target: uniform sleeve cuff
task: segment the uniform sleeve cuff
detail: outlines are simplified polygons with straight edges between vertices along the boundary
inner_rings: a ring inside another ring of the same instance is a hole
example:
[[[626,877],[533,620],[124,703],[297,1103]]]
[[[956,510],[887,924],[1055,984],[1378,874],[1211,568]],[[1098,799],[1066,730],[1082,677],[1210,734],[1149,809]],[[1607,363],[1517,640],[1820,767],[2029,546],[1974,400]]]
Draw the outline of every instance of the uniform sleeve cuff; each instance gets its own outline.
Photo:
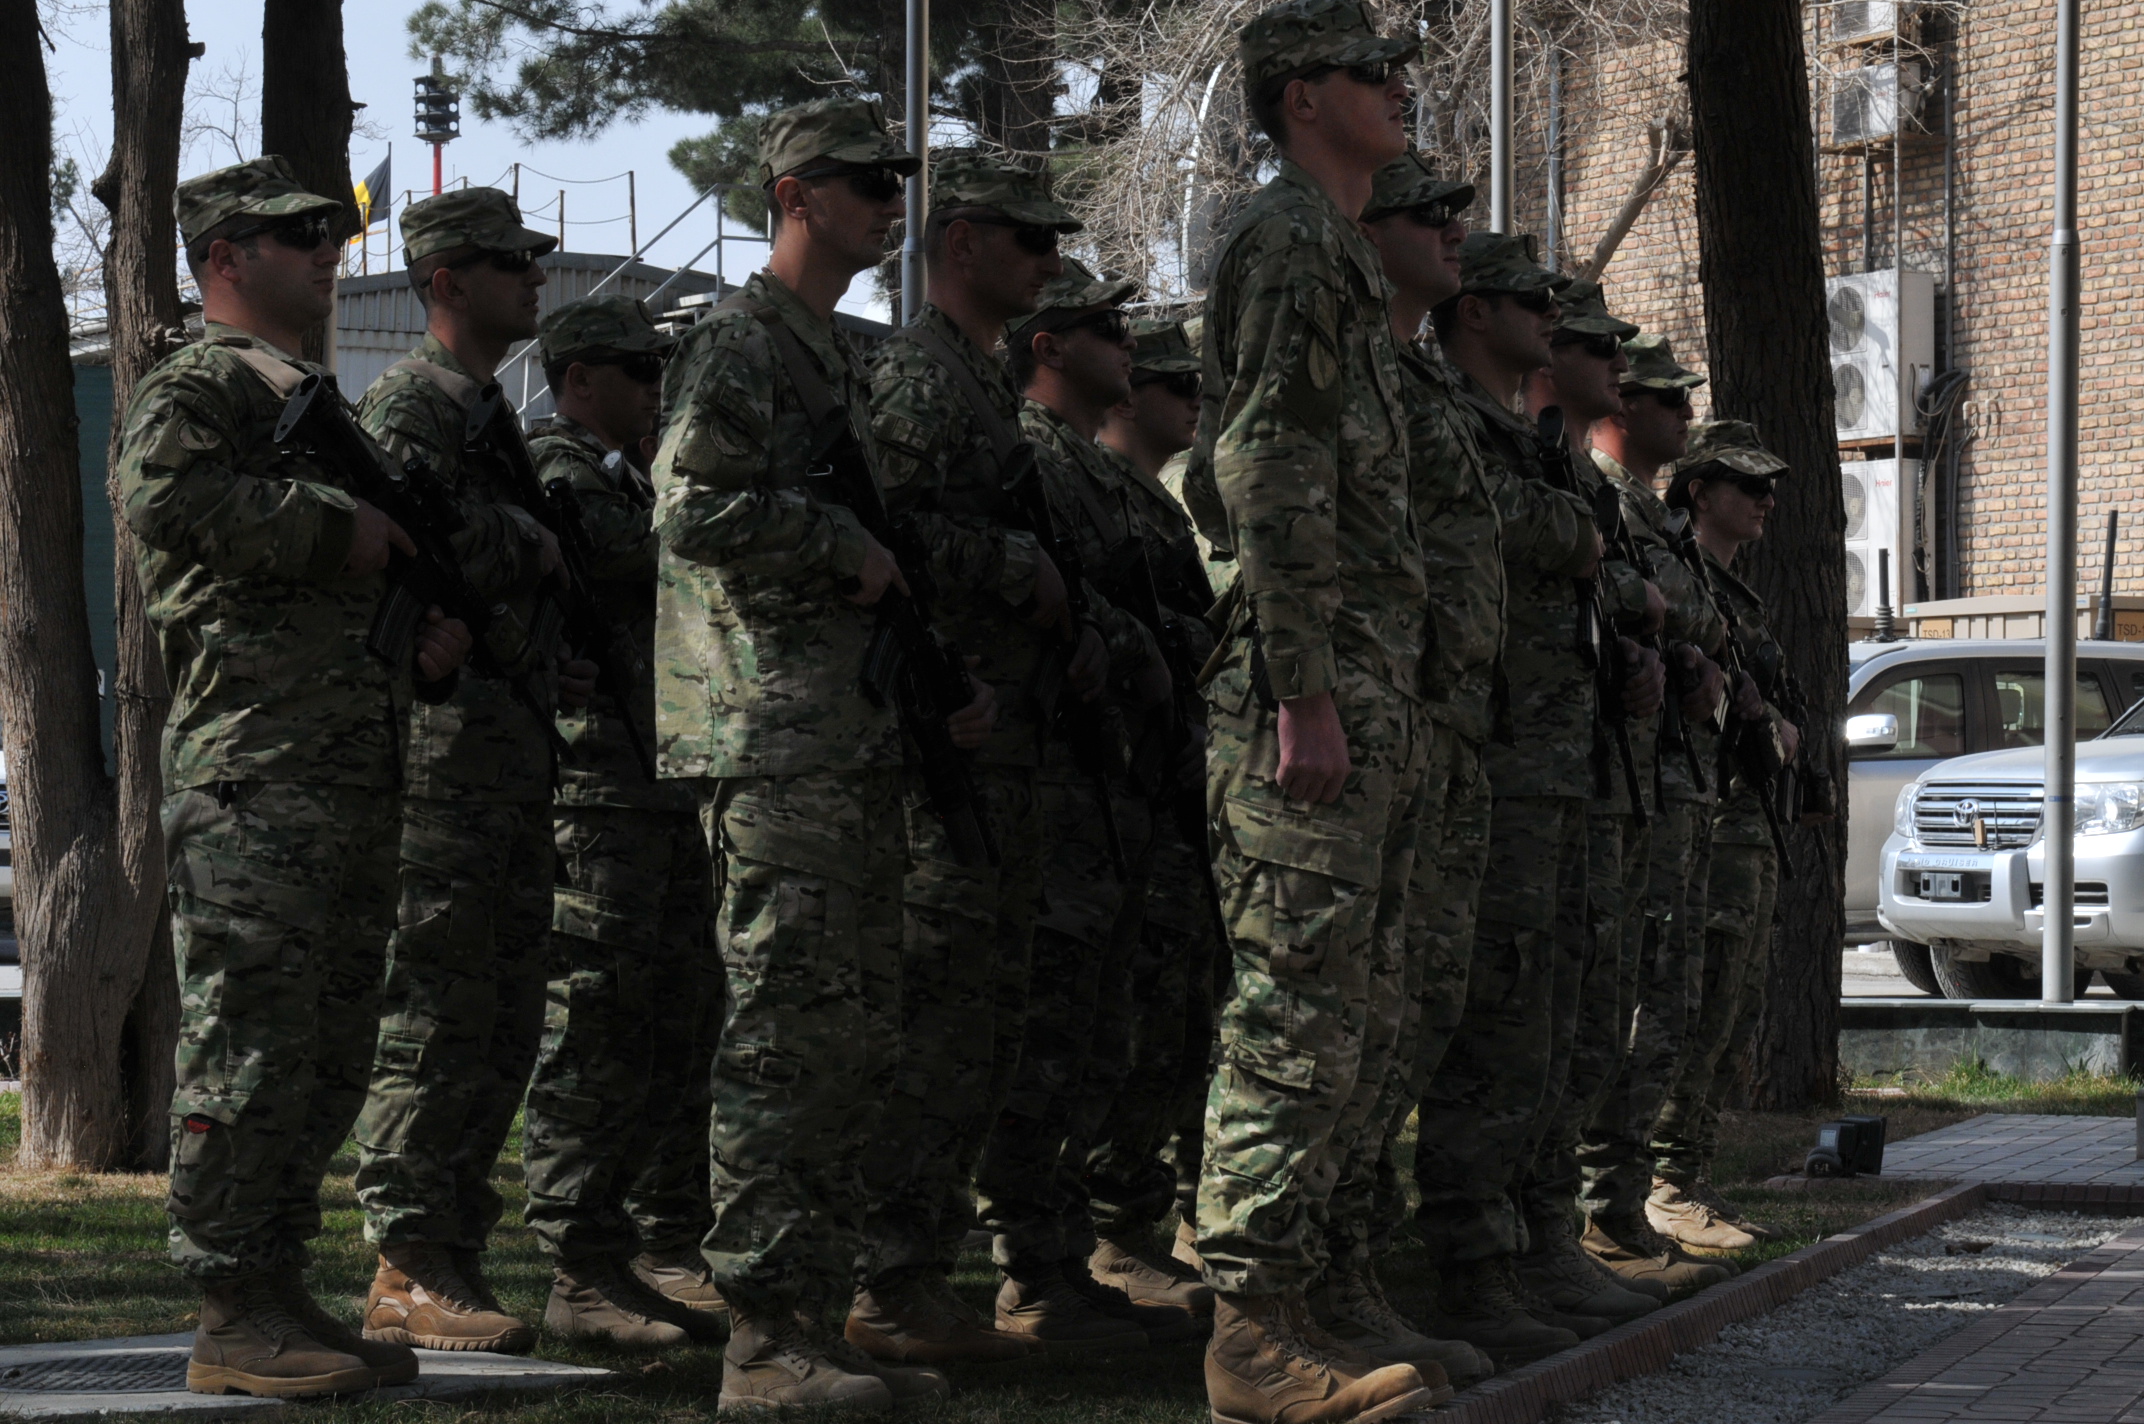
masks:
[[[1269,638],[1266,649],[1266,663],[1269,681],[1275,696],[1282,700],[1313,696],[1333,690],[1337,685],[1337,666],[1330,643],[1323,643],[1276,657]]]
[[[831,506],[824,509],[830,525],[831,546],[827,558],[826,568],[835,578],[852,578],[858,576],[864,564],[868,537],[853,512],[845,508]]]

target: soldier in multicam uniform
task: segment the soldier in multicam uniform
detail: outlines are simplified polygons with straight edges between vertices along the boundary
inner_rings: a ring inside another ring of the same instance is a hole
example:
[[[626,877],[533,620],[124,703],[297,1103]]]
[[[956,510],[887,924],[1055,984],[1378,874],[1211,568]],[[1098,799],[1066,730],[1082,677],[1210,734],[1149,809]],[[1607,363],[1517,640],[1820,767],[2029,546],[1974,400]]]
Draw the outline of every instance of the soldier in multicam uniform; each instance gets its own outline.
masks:
[[[1320,1323],[1339,1339],[1387,1360],[1435,1362],[1458,1385],[1491,1373],[1490,1358],[1466,1342],[1432,1340],[1392,1307],[1374,1265],[1404,1212],[1390,1150],[1440,1060],[1463,1009],[1490,807],[1480,752],[1492,729],[1492,698],[1503,627],[1504,577],[1498,515],[1452,369],[1421,337],[1429,312],[1460,289],[1460,247],[1468,232],[1458,215],[1474,198],[1473,186],[1442,179],[1415,153],[1380,168],[1363,221],[1393,288],[1391,321],[1406,398],[1411,502],[1431,613],[1424,683],[1429,729],[1427,793],[1409,886],[1406,991],[1398,1002],[1372,1010],[1399,1014],[1396,1051],[1371,1125],[1342,1171],[1326,1229],[1332,1263],[1311,1301]]]
[[[1042,818],[1052,837],[1033,940],[1022,1048],[1009,1091],[985,1142],[976,1177],[978,1216],[993,1233],[993,1255],[1006,1277],[995,1308],[998,1328],[1055,1349],[1127,1347],[1192,1337],[1201,1324],[1173,1302],[1138,1303],[1088,1271],[1096,1238],[1082,1178],[1089,1144],[1130,1068],[1134,1011],[1129,982],[1142,932],[1153,829],[1147,787],[1127,761],[1128,739],[1166,706],[1170,683],[1150,630],[1104,595],[1125,596],[1145,535],[1125,501],[1122,465],[1092,439],[1109,407],[1130,394],[1130,322],[1119,308],[1137,288],[1133,282],[1097,278],[1076,260],[1064,259],[1064,271],[1043,290],[1036,311],[1010,324],[1006,336],[1012,373],[1026,393],[1020,420],[1060,537],[1074,547],[1111,660],[1111,696],[1071,710],[1091,718],[1091,743],[1079,748],[1062,722],[1046,746],[1037,779]]]
[[[512,342],[534,336],[542,270],[535,261],[555,240],[524,227],[508,195],[482,187],[414,203],[400,219],[411,276],[427,311],[427,338],[368,389],[359,411],[366,429],[399,461],[421,456],[467,523],[453,541],[465,574],[481,596],[500,600],[480,644],[487,670],[467,672],[449,703],[413,708],[406,733],[400,910],[387,966],[382,1022],[368,1097],[354,1134],[361,1153],[355,1184],[380,1265],[366,1301],[366,1335],[429,1348],[527,1350],[534,1331],[502,1308],[485,1280],[480,1256],[504,1206],[488,1177],[519,1105],[540,1034],[552,886],[550,702],[586,697],[593,668],[576,662],[558,673],[537,612],[545,581],[560,565],[556,538],[533,517],[515,467],[527,454],[509,405],[476,430],[472,416]]]
[[[943,1398],[948,1386],[936,1370],[881,1367],[824,1322],[849,1299],[867,1205],[862,1179],[872,1120],[883,1110],[870,1091],[899,1068],[903,751],[896,710],[867,698],[860,675],[879,599],[909,588],[894,557],[845,506],[822,502],[804,486],[808,460],[833,435],[857,441],[870,478],[879,479],[863,367],[833,321],[834,305],[855,274],[875,266],[900,208],[900,179],[919,163],[887,134],[875,104],[823,99],[772,114],[760,133],[760,172],[776,221],[770,264],[687,336],[673,364],[655,478],[659,540],[656,696],[662,773],[695,780],[715,865],[718,933],[728,973],[729,1013],[715,1059],[710,1157],[715,1220],[703,1248],[731,1317],[720,1408],[824,1404],[871,1412]],[[974,746],[988,733],[992,699],[980,684],[973,704],[948,720],[957,742]]]
[[[1624,341],[1623,411],[1596,422],[1591,431],[1593,464],[1618,487],[1626,527],[1645,553],[1650,576],[1668,602],[1665,629],[1671,666],[1680,666],[1682,724],[1689,748],[1661,745],[1655,766],[1660,794],[1653,810],[1643,912],[1654,934],[1650,963],[1643,969],[1624,1067],[1586,1128],[1577,1155],[1583,1174],[1582,1208],[1611,1241],[1630,1235],[1626,1224],[1639,1215],[1651,1185],[1650,1130],[1681,1062],[1698,1010],[1704,950],[1704,889],[1716,792],[1717,739],[1714,728],[1724,681],[1705,651],[1717,651],[1725,626],[1700,576],[1681,561],[1669,511],[1652,488],[1661,467],[1684,454],[1691,413],[1689,392],[1706,379],[1679,366],[1665,336],[1644,333]]]
[[[1206,312],[1202,422],[1185,485],[1193,512],[1240,564],[1210,700],[1209,798],[1215,867],[1236,972],[1221,1017],[1219,1062],[1209,1097],[1197,1246],[1217,1308],[1204,1371],[1214,1417],[1245,1422],[1383,1419],[1440,1402],[1451,1390],[1438,1365],[1390,1364],[1327,1335],[1311,1317],[1304,1296],[1326,1266],[1322,1227],[1334,1183],[1377,1110],[1397,1036],[1404,995],[1407,895],[1432,733],[1422,710],[1427,589],[1409,507],[1406,401],[1378,257],[1357,223],[1378,169],[1404,152],[1405,61],[1418,49],[1413,39],[1379,37],[1359,2],[1291,0],[1260,13],[1238,35],[1248,108],[1283,156],[1277,176],[1249,202],[1218,256]]]
[[[1177,685],[1171,694],[1182,748],[1151,797],[1154,834],[1148,850],[1143,942],[1134,966],[1129,997],[1137,1012],[1128,1073],[1095,1133],[1085,1167],[1084,1187],[1098,1238],[1089,1266],[1094,1276],[1142,1302],[1176,1305],[1208,1316],[1213,1296],[1194,1266],[1173,1256],[1154,1235],[1174,1204],[1185,1167],[1192,1186],[1177,1238],[1188,1247],[1195,1241],[1196,1167],[1215,1030],[1217,976],[1224,960],[1205,835],[1204,786],[1205,706],[1195,681],[1214,644],[1204,617],[1213,601],[1201,550],[1177,495],[1162,481],[1165,469],[1180,468],[1198,429],[1200,360],[1181,322],[1135,319],[1130,395],[1107,412],[1098,440],[1120,460],[1117,490],[1137,528],[1154,581],[1163,641]],[[1143,736],[1167,732],[1165,723],[1150,721]]]
[[[440,695],[470,646],[465,628],[433,612],[418,636],[414,668],[389,666],[366,649],[392,550],[414,553],[409,534],[362,497],[390,467],[346,468],[332,450],[285,448],[272,439],[287,399],[316,367],[297,360],[306,328],[331,314],[337,248],[328,220],[341,204],[301,189],[284,160],[270,155],[180,183],[174,203],[189,266],[203,290],[204,338],[165,359],[138,384],[125,417],[119,469],[123,513],[137,541],[137,566],[173,699],[162,741],[163,820],[181,1013],[172,1114],[171,1257],[204,1291],[187,1378],[192,1391],[294,1397],[410,1381],[418,1362],[406,1346],[364,1340],[314,1302],[302,1278],[320,1222],[319,1182],[361,1106],[378,1026],[379,981],[393,919],[400,810],[399,725],[418,681]],[[367,446],[332,386],[321,393],[360,449]]]
[[[652,527],[653,495],[639,454],[659,415],[664,358],[673,343],[631,298],[594,296],[556,308],[540,324],[538,354],[557,412],[529,441],[539,481],[571,486],[567,504],[584,531],[597,614],[611,626],[595,657],[629,659],[615,685],[632,688],[631,705],[606,692],[558,720],[572,753],[561,759],[552,817],[560,871],[551,920],[557,975],[547,987],[545,1027],[524,1110],[525,1216],[554,1265],[555,1279],[544,1321],[557,1333],[594,1335],[632,1346],[665,1346],[721,1335],[697,1242],[709,1223],[694,1191],[648,1192],[666,1176],[658,1151],[705,1137],[707,1072],[719,1026],[720,982],[709,966],[710,865],[689,786],[657,779],[644,750],[655,746],[652,670],[657,545]],[[699,1310],[652,1290],[630,1261],[644,1247],[638,1269],[711,1307]],[[656,1236],[639,1234],[643,1216]]]
[[[1705,943],[1701,1008],[1691,1046],[1653,1128],[1653,1189],[1645,1213],[1658,1232],[1700,1249],[1737,1249],[1729,1234],[1757,1239],[1771,1230],[1744,1218],[1713,1189],[1708,1176],[1718,1149],[1719,1109],[1729,1087],[1734,1034],[1750,1032],[1750,1004],[1762,996],[1780,869],[1760,798],[1764,791],[1743,774],[1720,797],[1706,884]],[[1761,666],[1775,646],[1763,602],[1730,568],[1740,547],[1762,536],[1775,503],[1773,485],[1789,469],[1747,422],[1721,419],[1692,427],[1687,453],[1668,470],[1668,505],[1689,513],[1713,594],[1726,617],[1743,667]],[[1773,753],[1782,764],[1795,759],[1801,731],[1766,700],[1745,671],[1732,690],[1731,732],[1775,738]]]
[[[898,1090],[878,1106],[866,1161],[871,1172],[866,1281],[852,1309],[848,1338],[881,1358],[937,1362],[1019,1359],[1036,1346],[988,1326],[951,1292],[949,1272],[973,1217],[968,1185],[1019,1060],[1043,841],[1036,780],[1062,668],[1065,697],[1098,698],[1109,669],[1100,631],[1070,623],[1063,577],[1035,539],[1004,482],[1018,456],[1021,394],[995,351],[1009,320],[1034,310],[1045,284],[1062,272],[1057,237],[1081,226],[1050,194],[1046,174],[979,152],[951,151],[934,159],[925,245],[931,298],[914,323],[886,340],[872,356],[873,430],[881,451],[889,510],[927,562],[939,625],[997,690],[997,730],[977,755],[972,772],[999,850],[996,867],[959,865],[939,825],[920,811],[921,780],[911,781],[907,872],[903,888],[903,1068]]]

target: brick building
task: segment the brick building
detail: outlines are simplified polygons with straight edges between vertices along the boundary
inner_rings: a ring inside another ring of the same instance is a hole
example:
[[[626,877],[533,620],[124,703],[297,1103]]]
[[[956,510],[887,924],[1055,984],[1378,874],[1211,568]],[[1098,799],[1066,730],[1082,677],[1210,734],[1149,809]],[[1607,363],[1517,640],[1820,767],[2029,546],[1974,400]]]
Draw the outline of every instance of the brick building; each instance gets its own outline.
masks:
[[[1866,38],[1892,29],[1887,3],[1810,4],[1811,97],[1827,278],[1900,264],[1933,287],[1928,378],[1956,369],[1964,379],[1947,442],[1940,421],[1903,439],[1842,442],[1845,474],[1869,473],[1861,461],[1900,456],[1923,461],[1905,468],[1914,582],[1894,588],[1893,601],[2038,592],[2044,547],[2046,259],[2051,210],[2054,7],[2043,0],[1944,0],[1906,10],[1899,40]],[[2094,0],[2083,7],[2079,194],[2082,285],[2080,528],[2084,587],[2097,581],[2107,512],[2121,509],[2116,589],[2144,593],[2143,445],[2133,427],[2134,393],[2144,378],[2144,328],[2135,294],[2144,275],[2144,182],[2144,0]],[[1648,159],[1647,123],[1677,114],[1684,48],[1673,16],[1645,31],[1568,39],[1554,125],[1563,134],[1559,258],[1569,267],[1587,258]],[[1690,167],[1686,160],[1656,193],[1603,275],[1617,313],[1670,335],[1690,365],[1704,365],[1698,241]],[[1549,228],[1550,93],[1538,34],[1521,37],[1516,226],[1540,233]],[[1859,124],[1900,135],[1856,143],[1850,89],[1874,76],[1856,71],[1901,61],[1909,82],[1905,124]]]

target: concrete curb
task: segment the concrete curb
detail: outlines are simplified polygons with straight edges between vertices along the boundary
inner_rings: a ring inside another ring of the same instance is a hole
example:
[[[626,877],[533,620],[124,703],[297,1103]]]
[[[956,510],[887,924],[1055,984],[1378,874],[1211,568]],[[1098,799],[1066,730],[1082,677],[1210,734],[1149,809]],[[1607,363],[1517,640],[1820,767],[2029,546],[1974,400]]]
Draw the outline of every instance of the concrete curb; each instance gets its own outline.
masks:
[[[1728,1325],[1767,1313],[1809,1288],[1886,1248],[1972,1212],[1990,1199],[2018,1200],[1980,1182],[1957,1186],[1758,1267],[1545,1360],[1475,1386],[1425,1417],[1437,1424],[1536,1424],[1557,1404],[1588,1396],[1617,1382],[1660,1370],[1676,1356],[1712,1341]]]

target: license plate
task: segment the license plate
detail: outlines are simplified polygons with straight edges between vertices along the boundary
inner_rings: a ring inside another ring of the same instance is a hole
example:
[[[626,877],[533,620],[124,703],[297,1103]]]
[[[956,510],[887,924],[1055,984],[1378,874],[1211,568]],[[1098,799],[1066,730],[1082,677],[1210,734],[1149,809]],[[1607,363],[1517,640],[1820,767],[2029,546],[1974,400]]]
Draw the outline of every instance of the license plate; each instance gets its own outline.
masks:
[[[1919,874],[1920,898],[1928,900],[1959,900],[1963,898],[1962,884],[1963,876],[1958,873],[1924,872]]]

